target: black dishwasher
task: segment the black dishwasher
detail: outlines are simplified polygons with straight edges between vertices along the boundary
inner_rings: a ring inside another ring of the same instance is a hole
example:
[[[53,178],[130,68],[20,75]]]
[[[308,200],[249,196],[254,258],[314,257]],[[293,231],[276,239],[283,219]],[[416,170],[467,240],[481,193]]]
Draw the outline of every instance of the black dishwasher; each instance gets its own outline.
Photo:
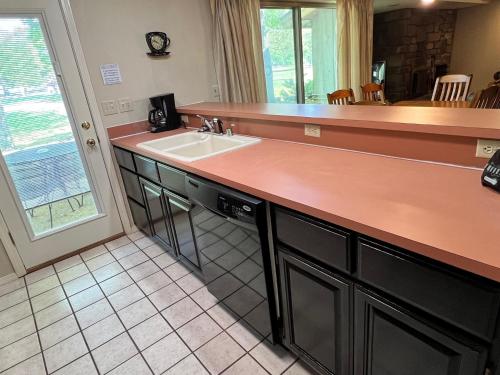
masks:
[[[278,327],[268,237],[265,202],[231,189],[197,177],[187,176],[186,181],[187,196],[193,204],[191,212],[196,241],[201,260],[201,268],[206,281],[208,290],[235,314],[242,318],[259,333],[266,336],[271,332],[273,342],[278,341]]]

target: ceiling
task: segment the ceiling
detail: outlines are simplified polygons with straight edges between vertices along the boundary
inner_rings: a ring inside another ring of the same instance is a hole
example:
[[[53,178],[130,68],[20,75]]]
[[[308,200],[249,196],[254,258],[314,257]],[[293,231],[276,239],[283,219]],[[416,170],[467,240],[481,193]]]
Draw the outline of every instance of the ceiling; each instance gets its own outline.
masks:
[[[456,0],[452,1],[444,0],[435,0],[434,4],[428,5],[423,5],[420,0],[374,0],[374,9],[375,13],[381,13],[399,9],[410,8],[428,8],[451,9],[456,9],[468,7],[476,5],[485,4],[489,3],[489,0]]]

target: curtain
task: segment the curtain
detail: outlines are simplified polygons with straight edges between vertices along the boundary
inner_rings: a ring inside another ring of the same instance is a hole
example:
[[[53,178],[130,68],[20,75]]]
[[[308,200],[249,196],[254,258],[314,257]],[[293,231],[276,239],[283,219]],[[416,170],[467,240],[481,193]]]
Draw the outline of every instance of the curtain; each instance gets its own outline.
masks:
[[[371,74],[373,43],[373,0],[337,0],[337,14],[338,74],[339,89],[345,89],[352,88],[356,96],[356,100],[362,100],[360,85],[371,82]]]
[[[266,102],[265,78],[263,60],[260,19],[260,0],[211,0],[214,24],[214,58],[220,93],[221,101],[239,103]]]

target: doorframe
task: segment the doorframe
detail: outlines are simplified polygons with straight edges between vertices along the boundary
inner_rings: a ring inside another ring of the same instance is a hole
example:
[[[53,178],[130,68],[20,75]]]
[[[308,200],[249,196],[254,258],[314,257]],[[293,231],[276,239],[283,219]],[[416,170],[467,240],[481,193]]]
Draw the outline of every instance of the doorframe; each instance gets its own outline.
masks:
[[[129,216],[128,209],[123,196],[121,186],[116,172],[114,159],[111,152],[112,148],[107,132],[102,120],[86,63],[82,46],[79,37],[78,32],[69,0],[58,0],[59,4],[69,40],[72,47],[73,54],[82,84],[88,106],[90,111],[92,123],[94,125],[108,178],[111,190],[118,212],[119,217],[125,232],[129,233],[133,232],[135,228]],[[26,269],[15,244],[10,237],[10,231],[0,211],[0,240],[4,246],[8,257],[12,265],[17,276],[20,277],[26,275]]]

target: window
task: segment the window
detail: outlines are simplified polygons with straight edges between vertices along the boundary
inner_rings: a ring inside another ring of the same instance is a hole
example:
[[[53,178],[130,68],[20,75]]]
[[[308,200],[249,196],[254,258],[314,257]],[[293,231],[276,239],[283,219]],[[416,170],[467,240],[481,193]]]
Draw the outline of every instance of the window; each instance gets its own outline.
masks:
[[[268,102],[279,103],[327,103],[326,94],[335,90],[337,86],[336,39],[336,13],[334,7],[293,7],[269,8],[265,7],[261,9],[261,25],[263,44],[263,51]]]

